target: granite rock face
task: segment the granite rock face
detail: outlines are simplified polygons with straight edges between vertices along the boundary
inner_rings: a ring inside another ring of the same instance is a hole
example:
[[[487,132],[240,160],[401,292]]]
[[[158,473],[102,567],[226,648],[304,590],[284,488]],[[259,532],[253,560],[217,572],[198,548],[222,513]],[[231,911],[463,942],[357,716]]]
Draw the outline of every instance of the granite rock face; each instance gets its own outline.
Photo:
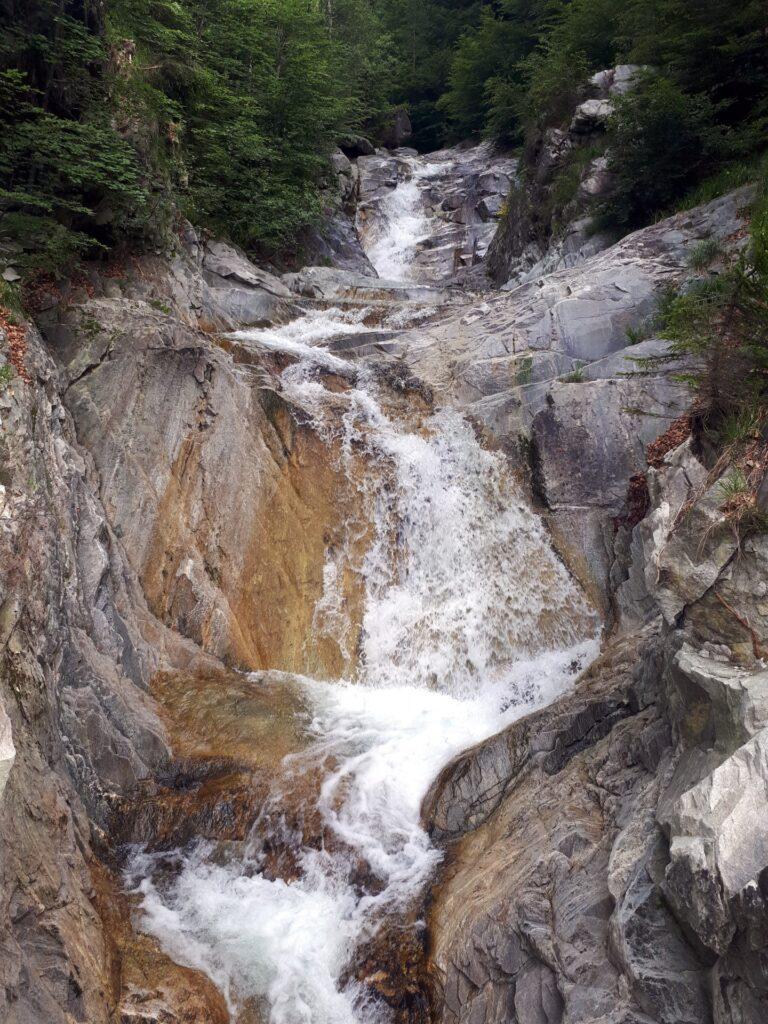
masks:
[[[625,350],[628,359],[632,354],[627,331],[652,332],[652,318],[664,289],[694,277],[688,265],[691,249],[703,239],[711,238],[732,251],[743,245],[743,227],[753,189],[746,187],[693,210],[675,216],[627,236],[607,251],[594,255],[580,266],[548,274],[504,292],[483,296],[482,303],[440,319],[431,330],[402,340],[403,354],[423,377],[455,400],[472,405],[486,399],[499,403],[502,396],[525,407],[525,394],[514,390],[566,374]]]
[[[30,384],[18,378],[0,396],[2,423],[3,514],[0,529],[0,699],[5,709],[2,725],[5,787],[0,804],[0,1017],[9,1024],[69,1024],[74,1020],[108,1024],[114,1000],[108,938],[96,906],[90,869],[92,842],[99,843],[116,800],[168,758],[165,732],[146,689],[149,677],[161,658],[189,659],[193,652],[152,619],[100,502],[94,464],[77,442],[72,420],[61,400],[59,375],[38,334],[30,327],[27,338]],[[11,751],[7,713],[17,754],[8,773]]]
[[[623,626],[569,694],[456,758],[440,775],[423,805],[424,822],[447,853],[433,892],[430,927],[439,1021],[651,1022],[655,1024],[759,1024],[768,1015],[768,909],[766,905],[768,770],[768,677],[762,660],[764,588],[759,587],[764,545],[760,536],[746,542],[738,559],[730,548],[734,538],[721,497],[687,440],[649,471],[649,510],[632,529],[632,576],[620,583]],[[629,610],[649,624],[631,627]]]
[[[752,191],[747,187],[637,232],[575,267],[549,274],[505,292],[486,294],[469,308],[447,309],[417,330],[394,338],[392,354],[400,358],[444,400],[460,405],[488,429],[513,457],[520,460],[520,439],[533,479],[533,489],[550,521],[559,547],[567,562],[608,617],[614,617],[613,548],[617,517],[624,517],[629,479],[648,473],[645,446],[659,436],[686,410],[689,392],[676,378],[685,367],[678,358],[671,359],[667,343],[653,336],[654,319],[663,291],[692,279],[690,252],[704,238],[716,238],[724,251],[738,252],[743,243],[745,218]],[[630,343],[646,334],[647,340]]]
[[[120,1020],[179,1020],[223,1024],[227,1015],[220,993],[196,972],[175,966],[150,940],[136,939],[105,861],[129,800],[168,770],[172,755],[167,729],[149,687],[158,671],[190,675],[223,670],[219,656],[243,667],[258,667],[264,657],[288,663],[302,657],[298,630],[308,631],[287,580],[307,577],[307,565],[319,565],[337,522],[341,489],[328,459],[310,450],[314,441],[297,414],[269,389],[270,359],[218,333],[232,326],[232,293],[270,295],[272,317],[289,308],[288,289],[226,246],[202,248],[192,232],[186,249],[171,264],[155,259],[88,280],[87,287],[41,297],[38,319],[45,335],[26,325],[28,383],[18,375],[0,393],[0,782],[0,1019],[9,1024],[108,1024]],[[244,621],[262,602],[274,611],[259,610],[260,634]],[[254,598],[249,587],[283,590],[283,596]],[[294,635],[277,627],[287,613],[298,625]],[[286,552],[293,565],[270,563],[267,545],[282,558]],[[337,673],[338,649],[319,654]],[[311,618],[315,597],[309,586],[305,610]],[[282,651],[268,648],[276,636]]]
[[[655,804],[674,757],[654,674],[656,641],[647,632],[623,639],[586,673],[575,693],[461,757],[443,772],[426,803],[425,816],[435,835],[446,836],[444,825],[451,822],[447,862],[435,889],[430,924],[441,1021],[608,1022],[646,1021],[699,1024],[710,1019],[706,959],[689,946],[662,895],[664,843],[654,819]]]

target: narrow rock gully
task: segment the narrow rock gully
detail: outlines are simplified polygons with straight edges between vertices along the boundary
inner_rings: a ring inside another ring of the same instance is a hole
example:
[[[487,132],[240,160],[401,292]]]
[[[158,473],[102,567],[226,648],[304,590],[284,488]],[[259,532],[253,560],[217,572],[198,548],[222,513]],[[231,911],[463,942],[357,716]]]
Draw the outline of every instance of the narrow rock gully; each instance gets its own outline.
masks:
[[[124,873],[140,930],[155,937],[174,961],[206,973],[224,995],[232,1021],[290,1024],[369,1024],[397,1019],[425,1020],[423,906],[440,853],[421,824],[420,809],[429,786],[452,757],[565,691],[598,653],[600,622],[588,600],[564,567],[503,454],[482,443],[478,430],[455,407],[441,407],[397,359],[383,359],[399,335],[437,316],[441,307],[469,302],[468,292],[450,286],[457,270],[483,252],[495,227],[492,217],[444,218],[433,210],[458,210],[456,168],[473,160],[492,174],[509,174],[509,166],[481,149],[398,157],[398,186],[390,182],[381,201],[359,204],[358,226],[362,247],[379,277],[320,267],[295,275],[302,298],[296,317],[278,326],[239,331],[228,339],[233,347],[268,352],[277,368],[268,383],[321,440],[346,491],[322,571],[322,591],[303,645],[306,664],[321,666],[313,678],[271,670],[244,676],[230,713],[219,698],[203,712],[208,729],[219,723],[218,748],[253,745],[252,759],[273,757],[268,789],[246,839],[195,839],[171,850],[132,844]],[[249,730],[244,705],[276,706],[285,731],[282,743]],[[191,697],[175,693],[177,716]],[[337,672],[322,670],[333,648]]]

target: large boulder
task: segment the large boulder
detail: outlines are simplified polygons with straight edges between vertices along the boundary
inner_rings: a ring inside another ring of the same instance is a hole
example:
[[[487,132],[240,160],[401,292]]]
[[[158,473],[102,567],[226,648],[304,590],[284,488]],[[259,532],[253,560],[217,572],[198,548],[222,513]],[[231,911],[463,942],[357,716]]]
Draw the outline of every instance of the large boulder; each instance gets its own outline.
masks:
[[[413,129],[407,109],[403,107],[398,107],[390,115],[382,133],[382,141],[384,146],[391,149],[396,149],[400,147],[411,137]]]
[[[277,321],[285,318],[290,308],[285,300],[291,298],[291,293],[278,277],[257,267],[236,247],[220,241],[212,241],[205,245],[202,263],[205,281],[214,291],[216,304],[234,324],[246,326]]]
[[[764,944],[768,941],[768,903],[760,882],[768,871],[768,816],[764,813],[768,802],[768,729],[763,729],[697,784],[682,794],[666,817],[664,824],[670,835],[670,860],[665,873],[664,891],[678,918],[688,926],[705,948],[720,956],[727,952],[740,926],[754,929],[754,938]]]

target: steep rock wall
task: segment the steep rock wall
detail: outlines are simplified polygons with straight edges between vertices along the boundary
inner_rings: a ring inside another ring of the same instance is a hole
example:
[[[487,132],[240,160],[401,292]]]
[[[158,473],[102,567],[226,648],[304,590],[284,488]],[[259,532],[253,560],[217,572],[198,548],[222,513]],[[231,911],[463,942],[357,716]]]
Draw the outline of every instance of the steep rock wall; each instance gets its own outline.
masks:
[[[188,808],[173,790],[179,762],[219,765],[220,750],[184,752],[168,693],[157,681],[168,676],[192,687],[195,679],[228,679],[216,654],[243,668],[271,662],[335,673],[342,659],[334,644],[307,656],[302,646],[321,587],[324,553],[339,527],[340,475],[306,421],[270,390],[270,360],[221,340],[217,332],[231,327],[233,311],[283,316],[288,290],[267,275],[252,279],[236,252],[217,253],[219,274],[204,266],[205,255],[194,238],[172,265],[153,259],[36,295],[45,338],[26,323],[26,380],[18,375],[1,391],[0,496],[0,692],[5,790],[0,798],[0,1018],[10,1024],[105,1024],[114,1020],[224,1022],[228,1016],[220,994],[201,974],[175,966],[150,939],[132,934],[129,903],[116,890],[112,838],[138,838],[175,837]],[[210,802],[200,799],[200,832],[227,813],[227,784],[216,784]],[[242,809],[252,819],[265,792],[257,788]],[[259,727],[274,723],[264,708]],[[142,793],[153,813],[142,817]]]
[[[710,479],[686,440],[650,472],[651,509],[632,529],[631,564],[619,588],[626,611],[656,620],[610,641],[601,659],[585,673],[572,694],[460,756],[444,770],[425,802],[424,816],[434,836],[447,845],[447,859],[433,896],[431,929],[440,1021],[611,1022],[758,1024],[768,1012],[766,907],[764,885],[768,859],[763,813],[768,765],[764,757],[768,722],[768,677],[762,663],[767,627],[762,596],[766,542],[759,536],[738,544],[718,478]]]

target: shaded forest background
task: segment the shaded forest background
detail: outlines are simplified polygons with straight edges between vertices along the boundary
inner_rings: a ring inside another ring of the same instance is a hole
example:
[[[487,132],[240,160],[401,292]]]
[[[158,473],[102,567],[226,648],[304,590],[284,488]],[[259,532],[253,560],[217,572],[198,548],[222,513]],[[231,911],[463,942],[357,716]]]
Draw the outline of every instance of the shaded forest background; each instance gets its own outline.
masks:
[[[619,172],[617,196],[606,216],[625,230],[645,222],[690,191],[714,181],[724,190],[751,174],[764,149],[768,114],[768,6],[761,0],[725,5],[719,0],[232,0],[0,0],[0,245],[15,246],[28,272],[65,265],[117,246],[166,248],[181,215],[266,257],[292,247],[301,230],[319,217],[331,149],[349,135],[364,134],[376,143],[396,107],[407,106],[415,130],[410,143],[425,151],[462,139],[489,137],[508,147],[523,146],[546,127],[565,125],[589,73],[627,61],[649,67],[636,92],[620,103],[610,128],[612,159]]]

